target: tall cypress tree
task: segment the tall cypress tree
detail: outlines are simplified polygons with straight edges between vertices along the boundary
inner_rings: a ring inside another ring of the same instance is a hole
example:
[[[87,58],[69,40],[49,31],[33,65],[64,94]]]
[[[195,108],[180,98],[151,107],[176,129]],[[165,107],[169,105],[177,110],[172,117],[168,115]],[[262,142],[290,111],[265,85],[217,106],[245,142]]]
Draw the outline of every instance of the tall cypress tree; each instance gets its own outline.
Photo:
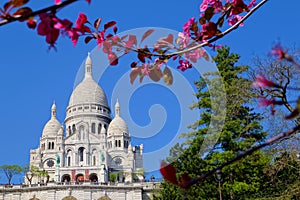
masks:
[[[198,91],[197,96],[199,101],[192,106],[195,109],[201,109],[200,118],[191,127],[193,131],[182,136],[186,139],[186,143],[179,149],[178,145],[172,151],[173,156],[177,152],[184,151],[173,163],[179,174],[187,173],[192,177],[196,177],[209,170],[213,169],[217,166],[235,157],[241,152],[264,140],[266,134],[262,129],[260,122],[261,118],[259,114],[255,113],[251,107],[249,102],[252,98],[251,81],[245,78],[242,74],[248,70],[248,66],[235,66],[239,59],[238,55],[230,52],[229,47],[224,47],[218,50],[218,54],[213,58],[223,79],[223,83],[225,87],[227,101],[225,122],[218,140],[211,150],[204,155],[199,155],[199,151],[204,140],[208,135],[209,125],[214,113],[219,108],[213,107],[210,97],[211,92],[219,93],[217,84],[214,91],[209,91],[207,87],[209,81],[211,86],[215,84],[212,74],[207,74],[208,78],[202,77],[196,84]],[[261,151],[259,151],[233,164],[223,168],[222,172],[221,191],[223,199],[244,199],[256,196],[264,186],[263,169],[269,161],[268,157],[263,155]],[[204,181],[196,184],[187,191],[183,191],[167,182],[162,183],[163,190],[161,192],[160,199],[182,199],[182,195],[186,195],[187,199],[218,199],[220,194],[218,183],[215,177],[211,176]],[[172,156],[166,160],[173,161]],[[214,99],[217,103],[219,99]]]

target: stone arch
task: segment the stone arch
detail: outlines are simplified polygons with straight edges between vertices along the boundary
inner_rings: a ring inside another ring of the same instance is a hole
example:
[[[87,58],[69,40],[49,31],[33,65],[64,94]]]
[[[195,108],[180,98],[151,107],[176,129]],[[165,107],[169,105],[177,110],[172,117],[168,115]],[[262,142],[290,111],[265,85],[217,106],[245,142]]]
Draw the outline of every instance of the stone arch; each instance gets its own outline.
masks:
[[[98,177],[96,173],[91,173],[89,176],[89,180],[93,182],[98,182]]]
[[[84,175],[80,173],[81,174],[77,174],[75,178],[76,182],[84,182]]]
[[[96,200],[111,200],[109,197],[105,196],[101,197]]]
[[[31,200],[41,200],[35,197],[28,199]]]
[[[64,174],[61,179],[62,182],[70,182],[71,180],[71,176],[68,174]]]
[[[68,197],[65,197],[61,200],[77,200],[75,197],[71,196],[66,196]]]

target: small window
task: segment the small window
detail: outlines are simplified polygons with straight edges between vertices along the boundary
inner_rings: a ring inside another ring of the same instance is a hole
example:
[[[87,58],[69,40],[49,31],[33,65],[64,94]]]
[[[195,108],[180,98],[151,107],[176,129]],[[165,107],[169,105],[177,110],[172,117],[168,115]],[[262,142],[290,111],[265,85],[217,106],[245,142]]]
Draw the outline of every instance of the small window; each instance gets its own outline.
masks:
[[[89,106],[85,106],[84,109],[89,109]]]
[[[82,110],[82,107],[78,107],[78,110]]]
[[[72,132],[74,133],[76,131],[76,127],[74,123],[72,126]]]
[[[67,166],[71,166],[71,158],[72,157],[68,156],[67,161]]]
[[[76,111],[76,107],[75,109],[74,107],[72,111]]]
[[[101,132],[101,128],[102,126],[99,122],[98,127],[98,134],[102,133]]]
[[[96,156],[93,156],[93,166],[97,165],[96,164]]]
[[[118,140],[118,146],[121,147],[121,140]]]
[[[117,147],[117,143],[118,143],[116,139],[115,141],[115,147]]]
[[[91,109],[96,109],[96,107],[94,106],[92,106]]]
[[[81,147],[78,149],[79,156],[79,160],[81,163],[84,159],[84,149],[85,148]]]
[[[92,125],[91,129],[92,133],[96,133],[95,132],[96,126],[95,128],[96,124],[94,123],[92,123]]]

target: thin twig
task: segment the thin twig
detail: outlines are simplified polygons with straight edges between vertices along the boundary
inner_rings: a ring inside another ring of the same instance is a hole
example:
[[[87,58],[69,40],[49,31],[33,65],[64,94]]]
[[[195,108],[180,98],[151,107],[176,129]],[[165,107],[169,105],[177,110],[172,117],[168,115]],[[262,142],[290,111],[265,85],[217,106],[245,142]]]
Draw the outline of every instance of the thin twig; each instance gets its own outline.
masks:
[[[17,17],[13,17],[13,16],[8,19],[3,19],[5,20],[0,21],[0,26],[2,26],[16,21],[29,19],[31,17],[37,16],[37,15],[48,12],[49,11],[55,11],[60,8],[62,8],[79,0],[66,0],[60,4],[51,6],[38,10],[26,15],[22,15]]]
[[[239,27],[240,23],[241,24],[248,18],[257,10],[269,0],[263,0],[254,7],[240,20],[232,26],[223,32],[214,37],[207,41],[185,49],[180,51],[173,52],[168,54],[161,54],[157,53],[145,52],[145,54],[152,56],[160,57],[164,57],[171,58],[172,56],[179,55],[189,52],[194,50],[208,45],[218,40],[231,32]],[[138,52],[138,50],[137,49],[129,48],[131,51]]]
[[[187,188],[200,181],[202,181],[209,176],[215,173],[216,171],[221,169],[249,155],[250,155],[256,151],[272,144],[280,140],[290,136],[300,130],[300,124],[292,129],[286,132],[284,132],[273,137],[267,141],[242,153],[237,156],[234,158],[224,163],[218,167],[212,170],[207,172],[196,178],[195,178],[189,182],[185,185],[184,184],[184,188]]]

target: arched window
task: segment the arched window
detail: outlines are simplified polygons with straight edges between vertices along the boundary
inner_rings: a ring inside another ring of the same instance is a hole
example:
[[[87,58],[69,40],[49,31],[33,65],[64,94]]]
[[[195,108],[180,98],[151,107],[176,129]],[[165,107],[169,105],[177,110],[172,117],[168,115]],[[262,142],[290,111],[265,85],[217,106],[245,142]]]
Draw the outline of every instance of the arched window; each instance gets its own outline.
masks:
[[[74,133],[76,131],[76,127],[74,123],[72,126],[72,132]]]
[[[99,123],[98,126],[98,134],[102,133],[101,132],[102,125]]]
[[[96,124],[94,123],[92,123],[91,130],[92,133],[95,133],[95,131],[96,127],[95,129]]]
[[[51,149],[51,142],[49,142],[48,145],[48,149]]]
[[[84,139],[84,126],[80,126],[79,128],[78,135],[78,140]]]
[[[69,135],[71,135],[71,125],[70,127],[69,125],[68,130]]]
[[[54,142],[52,142],[52,149],[54,149]]]
[[[67,153],[67,166],[71,166],[71,152],[72,154],[71,150],[68,150]]]
[[[84,147],[80,147],[78,150],[79,160],[81,163],[84,159]]]
[[[117,147],[117,143],[118,143],[116,139],[115,141],[115,147]]]
[[[118,146],[121,147],[121,140],[118,140]]]

